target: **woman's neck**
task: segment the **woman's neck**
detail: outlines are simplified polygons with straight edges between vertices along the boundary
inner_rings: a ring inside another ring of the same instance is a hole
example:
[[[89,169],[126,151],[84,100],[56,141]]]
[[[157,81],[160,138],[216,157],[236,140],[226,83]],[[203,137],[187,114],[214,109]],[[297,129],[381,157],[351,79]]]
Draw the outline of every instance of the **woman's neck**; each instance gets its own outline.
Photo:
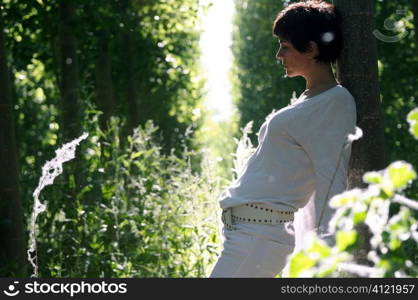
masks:
[[[311,97],[331,88],[336,85],[339,84],[335,78],[333,74],[332,69],[330,64],[323,65],[317,64],[314,68],[310,69],[313,71],[307,73],[304,77],[306,81],[306,89],[302,95],[306,95],[307,97]]]

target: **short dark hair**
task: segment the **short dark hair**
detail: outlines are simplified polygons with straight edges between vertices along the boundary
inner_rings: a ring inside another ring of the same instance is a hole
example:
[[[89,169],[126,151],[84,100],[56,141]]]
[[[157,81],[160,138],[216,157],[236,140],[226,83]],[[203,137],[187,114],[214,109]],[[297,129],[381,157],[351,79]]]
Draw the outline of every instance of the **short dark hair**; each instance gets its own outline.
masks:
[[[277,37],[291,42],[295,49],[301,52],[306,52],[310,41],[315,41],[318,47],[319,53],[315,58],[318,63],[335,63],[340,54],[342,46],[341,21],[341,16],[335,6],[326,2],[318,0],[314,1],[310,0],[301,2],[293,3],[289,5],[279,12],[273,24],[273,35]]]

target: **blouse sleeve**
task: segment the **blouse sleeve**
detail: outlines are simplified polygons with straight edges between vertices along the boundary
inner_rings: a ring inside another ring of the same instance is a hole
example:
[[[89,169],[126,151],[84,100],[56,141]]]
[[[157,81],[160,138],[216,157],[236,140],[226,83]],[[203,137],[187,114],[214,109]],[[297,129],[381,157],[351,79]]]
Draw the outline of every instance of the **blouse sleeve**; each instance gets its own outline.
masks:
[[[347,164],[351,150],[351,146],[348,142],[348,135],[355,132],[356,118],[356,110],[354,100],[350,93],[344,94],[331,95],[327,98],[314,98],[302,104],[295,114],[290,124],[289,132],[298,144],[300,144],[310,159],[315,173],[315,177],[316,181],[315,190],[312,195],[313,205],[308,205],[304,214],[306,219],[312,220],[311,229],[315,230],[322,237],[329,235],[328,224],[332,216],[332,211],[328,204],[329,200],[333,195],[341,192],[346,188],[347,170],[340,172],[336,172],[343,164],[344,156]]]

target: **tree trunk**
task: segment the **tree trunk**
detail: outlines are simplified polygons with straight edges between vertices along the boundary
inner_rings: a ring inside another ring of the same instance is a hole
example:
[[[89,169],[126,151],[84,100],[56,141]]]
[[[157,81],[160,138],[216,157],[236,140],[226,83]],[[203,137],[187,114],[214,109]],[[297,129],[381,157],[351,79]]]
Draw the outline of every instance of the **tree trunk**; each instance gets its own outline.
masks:
[[[138,98],[137,100],[136,82],[137,78],[135,68],[136,63],[135,42],[132,34],[128,29],[125,34],[125,38],[127,50],[126,65],[127,87],[127,98],[129,113],[128,134],[132,134],[132,130],[139,125]]]
[[[134,3],[127,1],[122,1],[120,7],[122,17],[124,15],[125,25],[121,33],[122,41],[122,48],[125,54],[125,60],[124,64],[125,70],[126,96],[126,100],[128,111],[128,123],[126,127],[127,134],[132,134],[133,129],[138,126],[140,121],[138,96],[137,89],[137,77],[136,68],[137,62],[136,57],[137,57],[135,41],[135,33],[136,35],[135,27],[138,26],[139,22],[135,16],[133,16],[131,12],[136,9],[132,5],[142,5],[141,0]]]
[[[377,61],[377,49],[376,40],[372,33],[374,29],[374,0],[335,0],[334,3],[341,13],[342,17],[343,50],[340,58],[337,63],[338,79],[351,93],[355,99],[357,107],[357,126],[363,130],[363,137],[353,144],[349,173],[349,187],[365,187],[361,177],[367,171],[384,169],[387,163],[385,158],[383,132],[383,126],[381,118]],[[366,245],[364,249],[357,254],[357,261],[366,262],[365,256],[370,249],[370,245]],[[366,244],[368,243],[370,235],[367,228],[358,228]]]
[[[101,32],[99,39],[96,66],[96,102],[99,108],[103,113],[100,119],[100,125],[102,129],[106,129],[111,116],[114,114],[114,105],[115,107],[113,84],[112,79],[112,75],[111,60],[109,55],[108,42],[109,42],[108,38],[107,33]]]
[[[363,138],[353,144],[352,162],[350,168],[350,186],[355,187],[364,186],[362,179],[364,172],[372,170],[378,170],[384,168],[386,164],[383,139],[383,126],[381,118],[377,60],[377,51],[376,40],[372,33],[374,29],[373,6],[375,1],[371,0],[355,0],[351,1],[339,0],[333,1],[341,13],[343,18],[343,33],[344,43],[342,54],[337,63],[338,76],[339,80],[352,94],[356,101],[357,109],[357,124],[363,131]]]
[[[62,143],[66,143],[81,135],[81,113],[79,97],[79,82],[77,52],[77,44],[74,29],[76,25],[75,10],[75,0],[61,0],[59,4],[60,12],[60,64],[61,82],[60,86],[61,92],[61,115]],[[75,220],[78,218],[77,211],[77,196],[82,178],[76,176],[81,173],[79,169],[79,160],[75,160],[66,166],[64,172],[63,177],[64,183],[62,208],[68,219]],[[63,262],[63,268],[71,274],[74,267],[74,253],[79,245],[73,239],[69,238],[64,240],[65,246],[63,249],[63,254],[66,259]],[[68,222],[65,229],[68,236],[76,235],[77,229],[75,222]]]
[[[75,6],[73,1],[69,0],[64,0],[60,2],[60,39],[61,61],[61,87],[62,108],[61,106],[62,122],[61,126],[62,128],[63,138],[69,140],[77,137],[81,134],[80,117],[79,88],[78,66],[76,48],[76,39],[73,30],[75,23]]]
[[[4,30],[1,7],[0,10],[0,146],[0,229],[2,241],[2,246],[0,249],[0,266],[2,277],[26,277],[26,267],[25,256],[26,240],[23,229],[23,213],[20,196],[18,177],[17,149],[16,144],[10,83],[7,63],[7,59],[3,33]]]

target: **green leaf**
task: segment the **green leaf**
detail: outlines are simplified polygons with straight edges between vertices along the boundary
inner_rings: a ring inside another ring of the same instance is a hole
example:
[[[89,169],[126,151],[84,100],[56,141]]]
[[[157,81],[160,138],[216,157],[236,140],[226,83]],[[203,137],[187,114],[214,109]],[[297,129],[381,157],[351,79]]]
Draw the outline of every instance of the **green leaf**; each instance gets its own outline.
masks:
[[[90,243],[90,247],[93,249],[96,249],[100,247],[101,245],[98,243]]]
[[[401,246],[401,240],[399,238],[395,237],[394,237],[390,240],[389,247],[392,251],[393,251],[397,249]]]
[[[391,270],[392,269],[392,265],[390,260],[386,259],[381,259],[379,263],[378,262],[377,266],[386,270],[387,271]]]
[[[352,190],[346,191],[331,198],[329,204],[331,207],[336,208],[342,207],[342,206],[354,204],[357,200],[358,196],[360,196],[362,190],[358,189],[354,189]]]
[[[119,228],[123,228],[124,226],[129,225],[129,220],[125,220],[121,222],[118,226]]]
[[[381,191],[383,192],[382,197],[385,198],[391,198],[393,196],[394,192],[394,187],[392,182],[390,181],[392,180],[384,180],[381,184]]]
[[[352,230],[348,231],[341,231],[337,232],[336,237],[336,244],[339,250],[340,251],[344,251],[352,245],[355,244],[358,238],[358,235],[356,231]]]
[[[44,101],[46,97],[42,88],[37,88],[35,91],[35,98],[38,102],[39,103],[40,103]]]
[[[333,272],[335,272],[337,268],[337,265],[335,261],[334,263],[326,265],[322,267],[318,270],[317,277],[323,278],[331,276]]]
[[[123,160],[121,161],[123,165],[125,168],[129,168],[130,162],[125,160]]]
[[[312,244],[310,248],[308,249],[308,253],[314,253],[319,255],[319,258],[322,258],[327,257],[331,255],[331,248],[328,246],[323,242],[317,239],[315,239]]]
[[[362,212],[357,212],[353,213],[353,219],[354,225],[356,225],[363,222],[365,219],[367,215],[367,212],[365,211],[360,211]]]
[[[141,156],[143,153],[142,151],[137,151],[139,152],[133,152],[131,155],[131,160],[135,159]]]
[[[407,116],[407,120],[410,126],[409,130],[412,135],[417,139],[418,139],[418,108],[416,108],[410,112]]]
[[[289,273],[290,277],[298,277],[302,274],[301,273],[315,266],[316,262],[317,261],[306,255],[302,250],[291,257],[290,262],[290,269]]]
[[[383,180],[382,174],[380,172],[372,171],[370,172],[366,172],[363,176],[363,181],[366,183],[374,184],[377,183],[381,183]]]
[[[402,189],[406,187],[409,182],[415,179],[416,179],[417,175],[412,166],[412,165],[402,161],[398,161],[391,163],[387,171],[389,175],[389,177],[393,185],[396,189]]]

